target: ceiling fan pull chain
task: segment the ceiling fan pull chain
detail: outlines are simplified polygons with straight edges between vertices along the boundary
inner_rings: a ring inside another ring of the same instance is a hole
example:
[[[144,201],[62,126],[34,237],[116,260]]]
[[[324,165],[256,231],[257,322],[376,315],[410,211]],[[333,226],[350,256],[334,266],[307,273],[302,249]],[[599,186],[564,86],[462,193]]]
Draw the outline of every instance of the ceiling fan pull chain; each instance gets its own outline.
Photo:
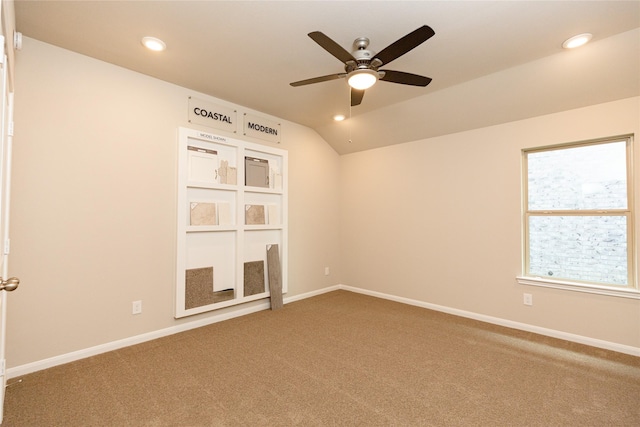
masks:
[[[352,138],[351,129],[352,125],[351,121],[352,115],[351,94],[351,90],[350,86],[348,90],[349,106],[349,116],[348,129],[349,137],[348,142],[351,143],[352,143]]]

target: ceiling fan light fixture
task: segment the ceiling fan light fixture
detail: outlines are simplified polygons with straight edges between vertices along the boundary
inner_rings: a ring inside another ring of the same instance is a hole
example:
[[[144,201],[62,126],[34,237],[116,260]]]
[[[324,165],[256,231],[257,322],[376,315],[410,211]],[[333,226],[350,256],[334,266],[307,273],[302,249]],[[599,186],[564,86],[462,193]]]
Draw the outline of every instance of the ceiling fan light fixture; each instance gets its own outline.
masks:
[[[572,37],[568,39],[563,42],[562,47],[566,49],[571,49],[576,48],[582,46],[591,40],[592,34],[588,33],[584,33]]]
[[[149,49],[153,51],[162,51],[166,50],[166,44],[161,40],[157,38],[146,36],[148,37],[143,37],[141,41],[144,46]]]
[[[348,74],[347,78],[349,86],[355,89],[360,90],[368,89],[374,85],[378,79],[378,74],[376,71],[369,69],[359,69],[352,72]]]

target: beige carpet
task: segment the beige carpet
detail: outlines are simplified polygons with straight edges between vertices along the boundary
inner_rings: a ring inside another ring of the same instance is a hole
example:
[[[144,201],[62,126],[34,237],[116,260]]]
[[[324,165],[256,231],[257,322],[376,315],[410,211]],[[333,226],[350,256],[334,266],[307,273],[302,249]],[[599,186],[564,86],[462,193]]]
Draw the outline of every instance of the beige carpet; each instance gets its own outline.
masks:
[[[444,426],[640,426],[640,358],[556,340],[345,291],[337,291],[289,304],[279,311],[265,311],[60,366],[11,380],[6,394],[5,421],[2,426]]]

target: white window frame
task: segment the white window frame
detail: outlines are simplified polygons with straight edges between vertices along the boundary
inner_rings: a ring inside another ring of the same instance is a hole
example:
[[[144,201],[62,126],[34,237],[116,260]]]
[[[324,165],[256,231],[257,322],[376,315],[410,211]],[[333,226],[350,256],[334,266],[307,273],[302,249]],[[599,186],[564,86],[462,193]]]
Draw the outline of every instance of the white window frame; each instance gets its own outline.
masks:
[[[522,262],[522,275],[516,278],[517,282],[522,285],[539,286],[574,291],[629,298],[640,299],[640,292],[638,288],[636,258],[636,237],[634,225],[634,193],[632,160],[633,156],[633,135],[623,135],[613,137],[541,147],[522,149],[522,229],[523,233]],[[559,280],[528,275],[529,267],[529,218],[533,215],[563,216],[572,215],[585,216],[620,215],[627,216],[627,259],[628,285],[624,287],[613,285],[567,280]],[[538,152],[572,148],[590,145],[626,141],[627,183],[627,209],[595,210],[529,210],[528,203],[528,154]]]

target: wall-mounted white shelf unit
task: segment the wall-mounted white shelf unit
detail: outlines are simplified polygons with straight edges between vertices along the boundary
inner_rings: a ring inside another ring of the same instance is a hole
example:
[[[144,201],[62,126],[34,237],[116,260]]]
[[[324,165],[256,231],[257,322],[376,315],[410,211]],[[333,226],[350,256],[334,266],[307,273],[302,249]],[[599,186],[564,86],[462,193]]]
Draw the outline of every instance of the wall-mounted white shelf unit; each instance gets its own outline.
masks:
[[[287,293],[288,228],[287,223],[288,202],[287,198],[288,152],[283,150],[186,128],[179,128],[178,159],[177,218],[176,303],[175,317],[178,318],[269,297],[267,247],[277,245],[279,251],[282,292]]]

